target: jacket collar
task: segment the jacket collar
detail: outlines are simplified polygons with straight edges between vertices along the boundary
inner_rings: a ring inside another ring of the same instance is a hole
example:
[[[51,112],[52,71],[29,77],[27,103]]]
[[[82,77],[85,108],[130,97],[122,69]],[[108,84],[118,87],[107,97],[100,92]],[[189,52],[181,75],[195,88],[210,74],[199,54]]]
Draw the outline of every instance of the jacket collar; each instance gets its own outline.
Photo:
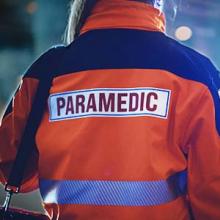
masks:
[[[109,29],[116,28],[135,29],[153,31],[165,32],[165,17],[163,13],[149,5],[145,3],[136,1],[128,0],[98,0],[98,1],[84,25],[81,30],[81,34],[91,30],[98,29]]]

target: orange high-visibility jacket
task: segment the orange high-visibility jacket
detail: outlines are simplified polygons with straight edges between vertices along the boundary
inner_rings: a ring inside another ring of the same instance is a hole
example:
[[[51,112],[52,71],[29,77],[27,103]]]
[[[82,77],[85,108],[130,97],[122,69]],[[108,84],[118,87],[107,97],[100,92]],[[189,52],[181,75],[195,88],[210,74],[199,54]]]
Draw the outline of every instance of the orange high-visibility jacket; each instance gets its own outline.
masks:
[[[21,135],[28,117],[39,81],[47,74],[54,75],[47,106],[35,139],[38,152],[31,158],[22,191],[31,191],[39,186],[45,207],[51,217],[59,214],[59,219],[66,220],[78,219],[86,220],[190,220],[190,207],[195,220],[220,220],[220,212],[220,82],[219,73],[207,58],[167,37],[164,33],[165,27],[164,16],[159,11],[144,3],[133,1],[100,0],[97,4],[81,31],[80,37],[67,47],[59,47],[51,49],[43,55],[32,65],[24,76],[22,84],[4,115],[0,129],[0,154],[1,182],[5,183],[11,164],[15,158]]]

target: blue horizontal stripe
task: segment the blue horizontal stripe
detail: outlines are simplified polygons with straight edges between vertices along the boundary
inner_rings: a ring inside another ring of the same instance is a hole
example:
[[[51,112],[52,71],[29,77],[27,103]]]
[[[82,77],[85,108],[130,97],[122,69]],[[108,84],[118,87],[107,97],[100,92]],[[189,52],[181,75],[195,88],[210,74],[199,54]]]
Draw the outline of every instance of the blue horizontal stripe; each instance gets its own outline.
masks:
[[[154,206],[164,204],[168,202],[172,201],[182,194],[181,192],[175,189],[173,184],[169,181],[126,181],[59,181],[40,179],[40,189],[42,197],[45,203],[70,204],[88,205],[109,206]]]

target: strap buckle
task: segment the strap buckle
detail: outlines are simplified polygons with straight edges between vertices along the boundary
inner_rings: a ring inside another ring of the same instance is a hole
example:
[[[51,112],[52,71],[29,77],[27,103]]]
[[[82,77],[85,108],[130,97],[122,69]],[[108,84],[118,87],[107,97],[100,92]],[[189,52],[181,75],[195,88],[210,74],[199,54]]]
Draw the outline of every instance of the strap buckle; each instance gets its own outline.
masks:
[[[8,184],[6,184],[5,187],[5,191],[8,192],[12,192],[10,193],[15,194],[19,193],[20,189],[20,187],[11,186]]]

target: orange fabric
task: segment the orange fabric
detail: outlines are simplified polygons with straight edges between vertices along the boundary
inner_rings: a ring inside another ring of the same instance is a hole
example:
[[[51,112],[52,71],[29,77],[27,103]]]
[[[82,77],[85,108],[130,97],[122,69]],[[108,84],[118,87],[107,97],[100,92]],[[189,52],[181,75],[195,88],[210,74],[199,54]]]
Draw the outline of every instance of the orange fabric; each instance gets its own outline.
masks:
[[[99,29],[122,28],[126,28],[152,31],[156,31],[165,32],[165,17],[163,13],[156,9],[145,3],[138,2],[125,0],[100,0],[95,6],[91,14],[87,20],[81,31],[81,34],[86,32],[90,30]]]
[[[207,95],[208,89],[202,84],[182,78],[162,70],[134,70],[124,69],[122,70],[96,70],[70,74],[56,78],[51,89],[51,94],[59,93],[65,91],[81,90],[95,88],[141,88],[146,86],[172,90],[168,120],[150,117],[106,118],[85,118],[52,122],[48,122],[48,112],[46,112],[37,134],[36,139],[40,155],[40,178],[56,180],[97,180],[148,181],[165,179],[177,172],[186,169],[189,163],[183,154],[189,152],[191,161],[188,170],[191,176],[189,188],[190,198],[195,209],[195,217],[198,212],[199,220],[206,220],[205,214],[199,214],[200,202],[208,192],[203,192],[203,186],[199,187],[199,182],[206,176],[207,181],[211,181],[218,197],[219,191],[218,181],[214,182],[211,177],[219,176],[217,167],[219,155],[219,137],[215,131],[213,110],[207,111],[213,105],[211,95]],[[206,141],[190,135],[195,128],[194,122],[200,124],[200,120],[214,129],[209,131],[204,127],[199,128],[213,137],[209,141],[212,151],[216,151],[215,158],[209,162],[212,166],[207,166],[205,155],[208,151]],[[88,215],[94,212],[94,219],[105,219],[101,211],[96,214],[94,206],[79,206],[79,210],[73,205],[60,207],[62,216],[66,216],[72,209],[72,215],[79,215],[78,219],[86,219]],[[172,210],[172,216],[180,216],[166,219],[188,219],[188,209],[183,201],[179,203],[175,201],[169,204]],[[116,213],[110,215],[112,208],[99,207],[105,214],[109,208],[109,216],[113,215],[117,216],[125,210],[125,216],[121,215],[114,219],[128,219],[128,213],[140,208],[116,208]],[[215,203],[219,198],[215,201],[211,195],[210,206],[206,203],[206,208],[213,209],[213,216],[219,217],[219,210]],[[197,109],[199,105],[200,111],[203,105],[204,109],[199,115],[193,115],[194,118],[192,122],[188,109]],[[151,213],[155,219],[161,219],[161,215],[153,215],[146,206],[141,212]],[[197,171],[198,166],[206,166],[207,171],[203,174]],[[193,144],[193,140],[197,138],[199,142],[190,148],[187,143]],[[202,159],[191,158],[199,155]],[[77,213],[81,210],[87,210],[88,212]],[[49,166],[44,165],[51,161]],[[210,195],[214,194],[210,190]],[[182,215],[178,214],[181,210]]]
[[[79,90],[101,88],[142,88],[149,87],[171,90],[171,98],[167,120],[149,116],[116,118],[118,117],[81,118],[49,122],[49,109],[46,110],[36,136],[36,141],[39,152],[39,178],[51,180],[101,180],[124,181],[150,181],[165,180],[174,174],[187,168],[189,177],[188,186],[188,200],[182,197],[166,204],[154,207],[146,206],[135,207],[111,206],[74,205],[45,204],[49,214],[54,218],[59,212],[59,219],[69,220],[74,219],[117,220],[121,219],[184,220],[189,220],[189,210],[187,202],[190,202],[196,220],[220,220],[219,200],[220,190],[219,180],[220,148],[220,139],[214,124],[215,118],[213,101],[208,89],[205,85],[194,81],[184,79],[164,70],[130,69],[110,69],[106,70],[94,70],[64,75],[54,79],[50,94]],[[100,0],[83,28],[81,34],[93,29],[108,28],[126,28],[157,31],[164,31],[164,16],[155,9],[140,2],[110,0],[112,1]],[[2,163],[10,163],[14,158],[16,149],[12,143],[10,151],[6,148],[10,142],[9,133],[13,138],[15,134],[10,134],[12,115],[9,115],[3,122],[0,132],[3,150],[0,156]],[[37,84],[33,82],[32,88],[26,89],[22,93],[25,99],[23,107],[15,106],[19,113],[13,120],[20,126],[18,130],[22,130],[19,119],[21,114],[24,121],[28,110],[24,111],[24,106],[29,106],[30,101]],[[212,159],[206,159],[207,154]]]
[[[23,81],[19,90],[14,98],[13,103],[13,111],[3,119],[0,128],[0,144],[1,148],[0,155],[0,181],[5,184],[8,176],[11,169],[12,164],[15,158],[21,137],[26,124],[26,121],[31,108],[33,99],[38,85],[38,80],[27,78],[23,80]],[[36,183],[37,179],[36,169],[31,166],[28,168],[26,178],[31,181],[22,186],[22,191],[27,191],[32,190],[38,186]],[[35,158],[31,158],[32,164],[34,164]]]
[[[197,101],[197,106],[192,111],[194,115],[193,115],[187,130],[186,135],[186,145],[189,152],[189,162],[188,166],[189,172],[189,198],[192,204],[192,208],[194,212],[195,219],[199,219],[203,220],[207,219],[211,219],[215,220],[220,219],[220,174],[220,170],[219,166],[220,162],[220,138],[215,127],[215,110],[210,106],[214,106],[213,100],[208,90],[206,90],[201,93],[200,97]],[[198,172],[198,169],[202,171],[203,172]]]
[[[181,150],[183,137],[183,126],[188,117],[187,113],[180,114],[175,125],[169,123],[175,115],[169,112],[169,120],[147,117],[111,118],[91,118],[59,121],[50,123],[48,120],[48,111],[44,116],[42,123],[37,134],[37,143],[41,157],[40,158],[40,174],[41,178],[61,179],[90,179],[109,180],[113,179],[122,180],[155,180],[166,179],[175,172],[183,170],[187,167],[187,162]],[[183,79],[164,71],[152,70],[132,70],[101,70],[81,72],[59,77],[54,80],[51,94],[68,91],[96,88],[123,88],[150,87],[168,88],[175,91],[175,81],[182,88],[189,87],[192,91],[196,90],[200,92],[203,85]],[[179,100],[174,91],[171,100],[170,110],[175,109],[176,105],[183,106],[178,111],[182,112],[191,105],[198,94],[194,92],[189,95],[187,90]],[[182,100],[188,100],[185,105],[180,105],[181,99]],[[51,161],[49,166],[45,168],[45,161]],[[50,147],[51,143],[56,150],[52,152]],[[69,172],[68,166],[75,171]],[[65,151],[71,146],[73,146],[68,150],[69,154]],[[44,139],[40,138],[47,133]],[[94,135],[94,130],[99,136]],[[151,133],[151,138],[146,135]],[[61,162],[57,167],[57,161]],[[56,172],[50,172],[52,168]],[[144,166],[142,161],[146,161]],[[162,153],[159,156],[158,151]]]

